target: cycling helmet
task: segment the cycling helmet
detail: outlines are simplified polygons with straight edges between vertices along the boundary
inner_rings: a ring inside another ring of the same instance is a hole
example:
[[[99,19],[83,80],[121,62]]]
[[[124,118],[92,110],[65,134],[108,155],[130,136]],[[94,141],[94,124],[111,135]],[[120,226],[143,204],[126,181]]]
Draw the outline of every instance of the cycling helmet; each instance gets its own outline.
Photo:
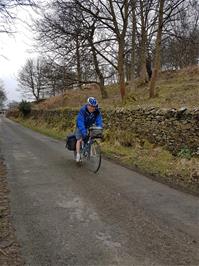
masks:
[[[97,107],[98,105],[98,104],[97,100],[93,97],[89,97],[87,100],[87,103],[92,106]]]

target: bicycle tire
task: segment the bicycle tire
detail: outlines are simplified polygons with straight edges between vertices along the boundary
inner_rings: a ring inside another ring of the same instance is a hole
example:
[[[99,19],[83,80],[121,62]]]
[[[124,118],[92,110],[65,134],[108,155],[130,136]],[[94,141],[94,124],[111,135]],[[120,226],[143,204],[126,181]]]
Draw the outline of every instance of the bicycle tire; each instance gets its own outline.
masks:
[[[101,165],[101,151],[100,146],[95,140],[91,145],[89,151],[89,156],[87,158],[86,162],[87,168],[91,171],[95,173],[97,173]]]

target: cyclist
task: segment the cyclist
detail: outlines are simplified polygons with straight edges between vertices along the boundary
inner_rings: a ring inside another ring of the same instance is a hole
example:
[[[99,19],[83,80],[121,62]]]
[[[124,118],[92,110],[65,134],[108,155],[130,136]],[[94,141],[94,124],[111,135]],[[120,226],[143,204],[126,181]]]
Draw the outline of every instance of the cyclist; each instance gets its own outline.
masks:
[[[87,142],[88,138],[87,132],[89,127],[95,124],[97,126],[102,127],[102,117],[99,109],[97,100],[93,97],[89,97],[87,100],[87,104],[84,105],[80,110],[78,114],[76,122],[76,126],[75,135],[77,140],[76,145],[76,162],[80,162],[80,146],[82,142],[82,140],[85,144]]]

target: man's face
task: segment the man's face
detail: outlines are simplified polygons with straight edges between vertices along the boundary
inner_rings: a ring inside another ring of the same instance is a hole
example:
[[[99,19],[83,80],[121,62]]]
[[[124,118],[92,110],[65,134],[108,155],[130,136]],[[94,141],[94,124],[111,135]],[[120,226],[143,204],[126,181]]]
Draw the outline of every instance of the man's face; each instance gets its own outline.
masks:
[[[87,107],[89,112],[91,113],[95,111],[96,107],[92,106],[88,104]]]

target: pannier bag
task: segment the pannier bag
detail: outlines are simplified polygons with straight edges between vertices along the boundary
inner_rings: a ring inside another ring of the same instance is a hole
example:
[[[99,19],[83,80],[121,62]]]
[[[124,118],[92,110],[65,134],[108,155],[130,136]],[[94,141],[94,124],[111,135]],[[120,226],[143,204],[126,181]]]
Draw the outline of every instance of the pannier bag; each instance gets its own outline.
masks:
[[[75,151],[76,149],[76,136],[73,134],[71,134],[67,136],[66,141],[66,148],[71,151]]]

